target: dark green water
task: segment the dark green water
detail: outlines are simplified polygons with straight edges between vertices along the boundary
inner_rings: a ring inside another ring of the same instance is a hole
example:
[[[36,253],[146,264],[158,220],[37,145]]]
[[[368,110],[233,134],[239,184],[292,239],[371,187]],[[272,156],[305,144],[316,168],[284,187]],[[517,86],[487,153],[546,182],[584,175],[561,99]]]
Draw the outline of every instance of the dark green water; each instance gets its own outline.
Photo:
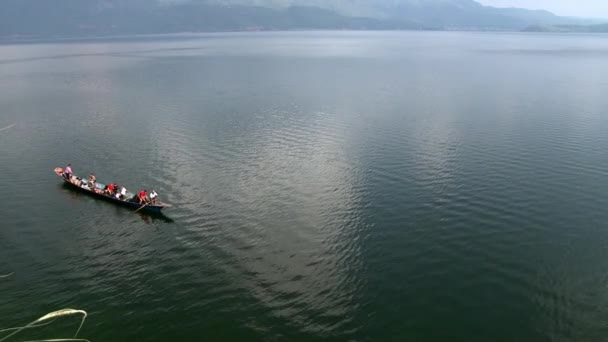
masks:
[[[90,312],[80,336],[96,341],[527,341],[599,341],[608,340],[608,68],[608,36],[447,33],[329,33],[209,34],[177,38],[0,46],[0,263],[0,274],[15,272],[11,277],[0,279],[0,328],[25,324],[48,312],[69,306]],[[70,162],[78,175],[94,170],[99,180],[123,182],[131,191],[154,187],[173,207],[163,218],[133,212],[71,191],[51,171]],[[76,318],[20,335],[20,339],[68,337],[78,324]]]

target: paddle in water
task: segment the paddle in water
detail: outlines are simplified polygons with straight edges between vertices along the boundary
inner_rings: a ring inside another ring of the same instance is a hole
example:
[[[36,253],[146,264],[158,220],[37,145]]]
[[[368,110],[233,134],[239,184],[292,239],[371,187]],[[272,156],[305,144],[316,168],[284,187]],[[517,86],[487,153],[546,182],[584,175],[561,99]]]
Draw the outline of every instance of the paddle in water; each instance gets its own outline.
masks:
[[[147,206],[148,204],[147,203],[145,204],[136,210],[135,212],[137,212]]]

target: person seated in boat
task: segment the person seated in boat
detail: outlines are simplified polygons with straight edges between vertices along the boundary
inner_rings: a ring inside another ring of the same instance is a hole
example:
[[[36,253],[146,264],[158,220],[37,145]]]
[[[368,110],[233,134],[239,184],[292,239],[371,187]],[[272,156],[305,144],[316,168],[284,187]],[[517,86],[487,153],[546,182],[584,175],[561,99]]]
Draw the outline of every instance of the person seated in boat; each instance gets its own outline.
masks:
[[[127,189],[123,186],[120,186],[120,190],[118,194],[119,194],[120,197],[117,198],[125,200],[127,196],[126,197],[127,193]]]
[[[76,185],[77,186],[81,186],[82,182],[81,183],[81,178],[74,176],[72,176],[73,180],[72,183]]]
[[[116,188],[116,185],[114,183],[110,183],[110,184],[106,186],[104,190],[107,195],[113,196],[115,192]]]
[[[89,180],[88,184],[90,189],[94,191],[95,191],[97,187],[96,186],[96,177],[93,173],[89,174]]]
[[[72,172],[71,164],[68,164],[63,171],[63,175],[67,180],[71,180]]]
[[[106,186],[106,193],[110,196],[114,196],[115,190],[115,184],[111,183]]]
[[[156,204],[156,203],[158,196],[158,195],[155,190],[152,190],[150,194],[149,195],[150,203],[155,204]]]
[[[138,197],[138,199],[140,204],[146,204],[148,203],[148,199],[146,190],[144,189],[143,189],[139,192]]]

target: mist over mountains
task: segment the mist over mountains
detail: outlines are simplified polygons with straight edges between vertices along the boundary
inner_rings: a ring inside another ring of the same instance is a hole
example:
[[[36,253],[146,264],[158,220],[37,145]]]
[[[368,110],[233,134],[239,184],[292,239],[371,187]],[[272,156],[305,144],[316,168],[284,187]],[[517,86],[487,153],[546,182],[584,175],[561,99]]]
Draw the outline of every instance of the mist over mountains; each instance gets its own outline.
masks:
[[[484,6],[472,0],[85,0],[3,0],[0,4],[0,37],[8,38],[35,37],[66,37],[220,31],[333,29],[370,30],[490,30],[519,31],[531,26],[574,25],[587,24],[587,20],[557,16],[547,11],[510,8],[503,9]]]

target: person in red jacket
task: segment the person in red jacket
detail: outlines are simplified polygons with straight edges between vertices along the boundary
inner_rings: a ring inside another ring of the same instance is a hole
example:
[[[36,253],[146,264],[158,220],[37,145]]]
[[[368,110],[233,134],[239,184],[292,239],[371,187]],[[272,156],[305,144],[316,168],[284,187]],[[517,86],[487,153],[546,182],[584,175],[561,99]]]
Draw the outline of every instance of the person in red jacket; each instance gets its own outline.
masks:
[[[113,196],[116,190],[116,185],[113,183],[109,183],[111,184],[107,185],[106,190],[108,195]]]
[[[140,205],[141,204],[147,204],[148,199],[147,198],[147,193],[145,189],[143,189],[139,192],[138,197]]]

